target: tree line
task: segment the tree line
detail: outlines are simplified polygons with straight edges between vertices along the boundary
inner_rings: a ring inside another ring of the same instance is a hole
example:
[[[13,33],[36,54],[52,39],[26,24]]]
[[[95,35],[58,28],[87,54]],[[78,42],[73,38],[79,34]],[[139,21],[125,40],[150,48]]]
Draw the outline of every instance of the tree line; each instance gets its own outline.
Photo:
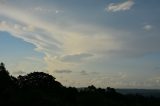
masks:
[[[145,97],[141,95],[136,94],[134,95],[124,95],[119,93],[113,88],[107,87],[106,89],[98,88],[97,88],[93,85],[87,87],[82,89],[78,89],[74,87],[67,87],[63,86],[60,82],[56,81],[54,77],[53,76],[43,72],[33,72],[26,75],[15,77],[9,74],[9,73],[6,69],[4,64],[2,62],[0,65],[0,106],[11,105],[16,105],[27,106],[31,105],[48,106],[160,106],[160,98],[150,97]]]

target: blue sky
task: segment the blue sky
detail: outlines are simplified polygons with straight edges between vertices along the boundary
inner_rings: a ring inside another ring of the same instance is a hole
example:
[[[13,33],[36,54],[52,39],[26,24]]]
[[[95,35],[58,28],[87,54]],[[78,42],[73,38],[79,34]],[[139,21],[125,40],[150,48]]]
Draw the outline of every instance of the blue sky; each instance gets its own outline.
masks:
[[[109,86],[117,88],[137,88],[160,89],[160,50],[159,46],[160,34],[159,28],[160,16],[160,6],[159,8],[160,1],[156,0],[82,0],[13,0],[1,0],[0,3],[0,61],[5,62],[10,73],[16,76],[19,74],[25,74],[34,71],[43,71],[51,74],[56,77],[58,81],[67,86],[72,86],[81,87],[93,84],[98,87],[105,87]]]

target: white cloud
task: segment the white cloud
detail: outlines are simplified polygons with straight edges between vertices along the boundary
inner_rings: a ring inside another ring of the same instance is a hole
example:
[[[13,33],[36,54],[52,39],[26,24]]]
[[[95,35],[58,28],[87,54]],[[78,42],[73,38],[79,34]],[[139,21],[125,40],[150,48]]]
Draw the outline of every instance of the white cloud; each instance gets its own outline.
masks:
[[[133,0],[127,0],[127,1],[120,3],[111,3],[104,9],[107,11],[112,12],[123,11],[130,10],[134,4],[135,4]]]
[[[58,14],[60,11],[58,10],[54,11]]]
[[[47,69],[51,70],[56,69],[70,69],[70,67],[74,67],[75,64],[68,63],[66,62],[77,61],[81,61],[85,60],[89,57],[93,57],[92,54],[98,55],[98,53],[102,53],[103,51],[107,51],[111,49],[114,49],[119,48],[120,44],[116,44],[119,42],[114,41],[114,37],[110,34],[112,32],[105,29],[95,27],[87,25],[84,25],[76,23],[70,23],[70,26],[66,27],[65,28],[63,24],[61,25],[49,23],[44,20],[35,17],[35,14],[25,13],[21,10],[15,7],[2,5],[4,6],[1,6],[0,15],[6,17],[11,20],[9,20],[1,21],[0,28],[1,31],[6,31],[10,33],[14,36],[22,39],[27,42],[34,44],[37,47],[34,49],[45,54],[44,60],[45,60],[48,65]],[[60,58],[54,58],[56,57],[62,57]]]
[[[44,14],[42,15],[47,14],[57,14],[65,12],[59,9],[53,8],[51,8],[39,6],[36,7],[32,8],[29,9],[30,12],[38,14]]]
[[[143,28],[144,30],[149,31],[153,29],[153,26],[148,24],[149,25],[145,25]]]
[[[81,53],[77,54],[72,54],[66,55],[59,57],[56,58],[60,58],[58,59],[64,62],[79,62],[83,60],[87,60],[85,59],[89,58],[93,56],[93,54],[85,53]]]
[[[71,63],[72,60],[79,62],[85,63],[87,59],[91,59],[97,56],[104,55],[106,59],[107,57],[111,57],[111,55],[118,55],[123,54],[124,56],[131,55],[144,54],[147,52],[158,50],[155,47],[155,40],[153,45],[146,45],[146,42],[148,42],[148,39],[144,41],[137,39],[131,37],[131,33],[115,30],[114,29],[97,27],[85,24],[75,23],[70,22],[70,24],[66,26],[65,28],[63,24],[58,24],[52,23],[48,23],[47,21],[40,18],[35,18],[35,14],[25,13],[21,10],[15,7],[9,6],[0,5],[1,10],[0,11],[0,16],[4,16],[11,20],[2,20],[0,24],[0,30],[2,31],[6,31],[10,33],[14,36],[22,39],[27,42],[34,44],[37,47],[34,49],[45,54],[44,60],[48,64],[48,68],[47,69],[52,71],[54,69],[69,69],[72,67],[77,67],[77,63]],[[134,41],[138,42],[136,44],[132,44],[136,42]],[[144,42],[144,45],[142,45],[143,43]],[[129,36],[124,36],[127,35]]]
[[[43,62],[45,62],[50,73],[54,70],[58,70],[57,73],[69,73],[69,70],[65,70],[68,69],[75,70],[79,69],[81,70],[85,69],[85,65],[88,66],[85,70],[89,70],[93,66],[92,62],[96,62],[97,67],[100,70],[92,70],[95,71],[100,71],[104,68],[99,67],[101,63],[98,61],[106,60],[107,60],[113,63],[110,59],[116,58],[123,55],[124,57],[131,56],[138,56],[157,51],[160,51],[159,46],[160,45],[159,40],[159,36],[153,35],[146,38],[143,36],[139,36],[135,34],[129,33],[126,31],[121,31],[112,29],[108,27],[103,28],[78,22],[76,23],[71,21],[72,19],[64,19],[66,20],[63,24],[61,21],[54,19],[48,22],[48,20],[43,17],[39,17],[39,15],[26,12],[21,8],[16,7],[9,5],[10,6],[0,5],[0,15],[1,19],[0,24],[0,31],[5,31],[10,33],[15,37],[20,38],[27,42],[31,43],[35,45],[35,50],[44,53],[44,58]],[[88,78],[84,79],[82,78],[78,78],[77,75],[73,76],[75,79],[69,78],[75,83],[77,79],[81,79],[81,81],[76,82],[84,82],[88,84],[92,84],[102,85],[116,86],[138,86],[141,84],[136,82],[131,83],[119,81],[126,78],[128,76],[124,73],[119,73],[118,76],[110,75],[107,76],[106,74],[100,76],[99,74],[94,80],[92,76],[88,77],[90,73],[82,70],[81,74],[87,74]],[[111,4],[107,7],[107,11],[114,11],[112,12],[129,10],[133,6],[134,2],[130,0],[123,3],[115,4]],[[36,58],[31,57],[27,57],[26,60],[29,60],[25,63],[19,63],[15,70],[21,69],[25,70],[25,68],[30,67],[30,61],[34,61],[34,62],[39,64],[40,60]],[[153,26],[149,25],[144,29],[151,30]],[[45,11],[39,7],[36,11]],[[43,67],[41,62],[40,65],[35,65],[38,67]],[[59,13],[59,10],[55,10],[55,13]],[[108,65],[104,61],[103,64]]]

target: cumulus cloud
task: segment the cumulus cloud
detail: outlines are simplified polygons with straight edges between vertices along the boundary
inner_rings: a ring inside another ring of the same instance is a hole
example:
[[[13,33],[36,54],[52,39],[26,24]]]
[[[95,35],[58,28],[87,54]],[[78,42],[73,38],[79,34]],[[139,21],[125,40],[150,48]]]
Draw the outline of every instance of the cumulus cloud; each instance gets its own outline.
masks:
[[[105,9],[106,11],[113,12],[123,11],[130,10],[134,4],[135,4],[133,0],[127,0],[127,1],[120,3],[110,3]]]

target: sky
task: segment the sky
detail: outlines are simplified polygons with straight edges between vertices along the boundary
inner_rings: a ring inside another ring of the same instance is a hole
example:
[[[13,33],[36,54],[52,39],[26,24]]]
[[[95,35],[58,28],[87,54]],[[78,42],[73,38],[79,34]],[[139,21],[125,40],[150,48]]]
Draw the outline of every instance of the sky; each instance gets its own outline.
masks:
[[[8,71],[14,76],[23,75],[35,71],[42,71],[52,75],[61,83],[66,86],[85,87],[91,85],[98,87],[106,88],[108,86],[116,88],[135,88],[156,89],[160,89],[160,33],[160,0],[0,0],[0,61],[4,62]]]

